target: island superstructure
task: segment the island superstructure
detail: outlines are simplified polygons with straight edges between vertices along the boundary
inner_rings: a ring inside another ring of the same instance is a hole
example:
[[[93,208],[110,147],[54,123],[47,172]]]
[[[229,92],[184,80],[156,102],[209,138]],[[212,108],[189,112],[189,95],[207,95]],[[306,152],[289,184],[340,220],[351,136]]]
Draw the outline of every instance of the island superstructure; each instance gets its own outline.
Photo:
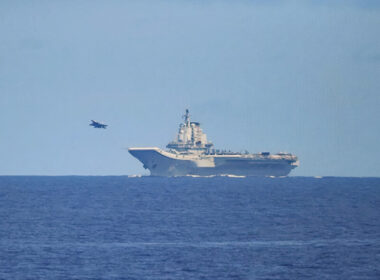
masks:
[[[151,176],[203,176],[224,175],[247,176],[285,176],[289,174],[291,170],[298,166],[299,162],[297,157],[289,153],[282,153],[272,154],[265,152],[251,154],[247,152],[242,153],[222,151],[213,148],[213,144],[207,140],[207,135],[201,130],[200,123],[191,121],[190,118],[189,110],[186,110],[183,123],[180,124],[178,133],[176,138],[166,146],[166,151],[157,147],[129,148],[129,153],[142,162],[144,168],[149,169]]]

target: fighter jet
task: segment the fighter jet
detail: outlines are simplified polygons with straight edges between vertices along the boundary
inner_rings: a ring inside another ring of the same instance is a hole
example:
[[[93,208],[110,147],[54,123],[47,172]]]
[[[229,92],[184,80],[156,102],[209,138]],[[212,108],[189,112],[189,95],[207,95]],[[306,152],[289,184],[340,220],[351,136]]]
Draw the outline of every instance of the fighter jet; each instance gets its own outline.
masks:
[[[93,128],[102,128],[106,129],[106,128],[108,125],[98,122],[94,120],[91,120],[92,123],[88,125],[95,127]]]

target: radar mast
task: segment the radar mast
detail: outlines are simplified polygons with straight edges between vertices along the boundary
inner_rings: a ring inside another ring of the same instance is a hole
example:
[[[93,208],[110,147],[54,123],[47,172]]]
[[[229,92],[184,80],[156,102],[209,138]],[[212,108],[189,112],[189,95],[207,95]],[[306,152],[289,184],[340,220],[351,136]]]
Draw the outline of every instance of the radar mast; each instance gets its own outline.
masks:
[[[187,110],[186,108],[185,115],[183,115],[185,125],[188,126],[190,125],[190,116],[188,108]]]

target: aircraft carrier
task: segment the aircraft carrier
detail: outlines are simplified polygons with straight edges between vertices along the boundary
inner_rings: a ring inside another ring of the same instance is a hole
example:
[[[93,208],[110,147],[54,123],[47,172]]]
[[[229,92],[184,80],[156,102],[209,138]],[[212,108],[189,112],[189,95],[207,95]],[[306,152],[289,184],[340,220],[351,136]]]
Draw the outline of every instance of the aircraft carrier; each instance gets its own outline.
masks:
[[[129,153],[141,161],[145,169],[149,169],[151,176],[216,176],[220,175],[233,176],[285,176],[289,174],[291,170],[298,166],[299,162],[297,157],[289,153],[282,153],[272,154],[265,152],[251,154],[247,152],[243,153],[230,152],[214,149],[212,143],[207,140],[207,136],[202,130],[199,122],[190,121],[190,115],[187,109],[185,115],[183,116],[184,122],[180,124],[178,134],[175,140],[171,142],[166,146],[166,150],[155,147],[133,148],[128,149]]]

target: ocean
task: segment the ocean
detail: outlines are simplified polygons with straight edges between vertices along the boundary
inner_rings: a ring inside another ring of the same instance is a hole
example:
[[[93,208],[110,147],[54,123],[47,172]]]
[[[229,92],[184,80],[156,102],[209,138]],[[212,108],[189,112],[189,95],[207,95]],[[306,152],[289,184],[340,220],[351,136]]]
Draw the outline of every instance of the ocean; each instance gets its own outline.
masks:
[[[223,177],[205,178],[169,178],[113,176],[65,176],[61,177],[35,176],[0,176],[0,279],[275,279],[380,279],[380,178],[344,178],[340,177],[234,178]]]

